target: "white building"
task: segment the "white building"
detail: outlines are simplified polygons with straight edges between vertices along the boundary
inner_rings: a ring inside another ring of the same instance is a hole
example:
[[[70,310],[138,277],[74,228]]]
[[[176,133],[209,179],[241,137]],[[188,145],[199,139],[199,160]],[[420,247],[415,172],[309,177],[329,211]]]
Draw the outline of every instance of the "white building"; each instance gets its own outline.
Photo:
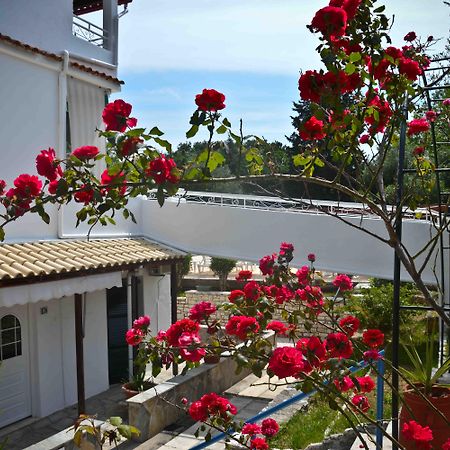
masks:
[[[74,229],[74,206],[64,210],[49,209],[51,221],[49,226],[36,217],[26,216],[6,228],[7,238],[0,248],[0,428],[29,416],[40,417],[77,402],[77,385],[79,398],[83,397],[83,380],[86,397],[106,390],[110,384],[127,378],[130,355],[123,336],[133,318],[143,313],[151,315],[154,329],[167,327],[170,321],[171,305],[171,278],[169,273],[181,255],[142,239],[126,237],[140,233],[131,223],[108,230],[106,239],[86,241],[86,228]],[[117,78],[117,52],[119,11],[133,0],[38,0],[0,0],[0,135],[2,139],[0,158],[0,177],[10,185],[16,176],[22,173],[36,173],[35,158],[40,150],[52,147],[62,159],[68,151],[82,145],[101,145],[94,130],[101,125],[101,112],[110,93],[119,91],[121,82]],[[103,9],[103,26],[97,27],[86,21],[84,13]]]

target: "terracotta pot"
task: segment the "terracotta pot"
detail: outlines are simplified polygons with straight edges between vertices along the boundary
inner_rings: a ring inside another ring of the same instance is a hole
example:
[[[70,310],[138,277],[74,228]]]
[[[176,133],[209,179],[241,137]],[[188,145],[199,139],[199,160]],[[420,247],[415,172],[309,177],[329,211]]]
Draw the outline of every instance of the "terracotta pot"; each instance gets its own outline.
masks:
[[[126,398],[127,399],[131,398],[136,395],[142,392],[137,390],[133,382],[127,382],[129,383],[124,383],[122,386],[122,390]],[[144,382],[144,387],[143,391],[148,390],[149,389],[155,386],[155,383],[149,382],[151,381],[148,381]]]
[[[416,450],[413,442],[409,441],[405,441],[401,432],[404,423],[409,421],[414,420],[423,426],[429,426],[433,434],[432,448],[436,449],[440,449],[450,436],[450,427],[442,417],[435,411],[431,407],[425,400],[410,387],[404,393],[404,403],[409,406],[410,411],[404,406],[401,411],[400,418],[400,443],[404,445],[407,450]],[[431,395],[427,397],[431,404],[442,413],[449,423],[450,421],[450,388],[438,386],[434,386]],[[415,387],[420,389],[420,385]]]

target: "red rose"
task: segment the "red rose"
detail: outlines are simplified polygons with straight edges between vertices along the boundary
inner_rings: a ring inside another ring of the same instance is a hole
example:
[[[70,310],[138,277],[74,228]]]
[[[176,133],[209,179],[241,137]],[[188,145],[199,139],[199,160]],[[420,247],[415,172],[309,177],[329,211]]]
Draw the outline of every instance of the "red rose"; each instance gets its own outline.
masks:
[[[380,330],[376,329],[369,329],[363,332],[363,343],[367,345],[372,348],[374,348],[378,347],[382,345],[384,341],[384,335]]]
[[[141,329],[146,330],[150,325],[150,317],[146,315],[140,317],[139,318],[134,320],[133,324],[133,328],[137,329]]]
[[[88,186],[84,184],[84,185],[81,186],[79,191],[74,193],[74,199],[76,202],[83,203],[86,205],[92,202],[94,195],[94,191]]]
[[[347,19],[350,20],[354,18],[356,14],[358,8],[361,2],[361,0],[345,0],[343,3],[342,8],[346,11],[347,15]]]
[[[206,408],[202,403],[201,401],[197,401],[192,403],[189,409],[189,414],[193,420],[198,421],[204,421],[206,420],[208,416],[208,412]]]
[[[59,181],[60,180],[56,180],[58,179],[51,181],[48,186],[48,190],[49,194],[54,195],[56,194]]]
[[[275,320],[269,322],[266,327],[267,330],[271,330],[278,334],[284,335],[288,329],[288,327],[283,323],[279,321]]]
[[[193,362],[197,362],[201,360],[205,355],[207,351],[203,348],[195,348],[195,346],[201,344],[201,339],[197,333],[183,332],[178,340],[178,344],[180,348],[180,355],[184,360]]]
[[[199,321],[203,320],[208,317],[212,314],[216,312],[216,306],[210,302],[207,302],[203,301],[196,304],[190,309],[189,314],[189,319]]]
[[[413,152],[412,152],[414,156],[420,156],[424,154],[425,148],[426,147],[420,146],[415,148],[414,148]]]
[[[261,433],[261,427],[257,424],[250,423],[246,423],[242,428],[241,433],[244,434],[252,436]]]
[[[294,347],[277,347],[273,352],[269,360],[268,369],[275,375],[281,378],[296,376],[302,371],[305,365],[303,358],[303,354]]]
[[[360,324],[360,320],[357,318],[353,316],[348,316],[343,318],[339,321],[339,325],[344,331],[347,335],[352,336],[358,331]]]
[[[0,195],[3,195],[4,193],[4,191],[6,187],[6,182],[4,180],[0,179]]]
[[[353,352],[353,347],[351,342],[346,334],[340,332],[328,334],[325,343],[328,351],[331,357],[344,358],[350,358]]]
[[[333,285],[338,288],[342,291],[348,291],[353,289],[353,284],[351,280],[347,275],[343,274],[338,274],[333,281]]]
[[[230,420],[228,413],[235,415],[237,412],[236,408],[228,399],[221,397],[214,393],[204,395],[197,401],[191,404],[189,411],[190,416],[197,421],[205,421],[209,417],[219,417],[225,420]]]
[[[168,159],[162,154],[160,157],[153,160],[149,163],[148,167],[145,172],[147,176],[149,176],[153,178],[156,184],[161,184],[167,181],[174,184],[178,182],[179,180],[178,174],[176,172],[176,163],[172,158]]]
[[[308,261],[313,262],[315,262],[316,258],[316,255],[313,253],[311,253],[307,255],[307,257]]]
[[[375,383],[371,377],[369,376],[364,376],[362,377],[358,377],[356,378],[358,382],[360,387],[360,391],[364,393],[368,393],[372,391],[375,387]]]
[[[337,379],[333,381],[334,384],[338,390],[338,391],[342,392],[346,392],[353,388],[354,384],[350,377],[346,376],[345,376],[341,379]]]
[[[408,440],[413,441],[417,449],[424,450],[428,450],[432,448],[431,443],[433,437],[432,430],[427,426],[423,426],[413,420],[403,424],[402,432],[403,436]]]
[[[259,262],[259,267],[263,275],[273,275],[274,272],[275,260],[276,255],[274,254],[272,255],[268,255],[263,257]]]
[[[366,397],[362,395],[355,395],[351,400],[352,403],[364,413],[368,411],[370,407],[369,401],[368,401],[367,397]]]
[[[324,125],[323,121],[319,120],[313,115],[309,120],[304,123],[300,131],[300,137],[304,140],[319,140],[325,138],[326,134],[323,129]]]
[[[379,132],[383,132],[388,123],[390,118],[392,115],[392,110],[387,100],[382,100],[377,94],[368,102],[368,106],[373,108],[378,111],[378,120],[373,113],[368,113],[364,120],[371,126],[369,131],[373,134]]]
[[[407,131],[408,136],[414,135],[419,133],[426,132],[430,129],[430,125],[426,118],[421,118],[417,119],[414,119],[410,121],[407,125],[408,125],[408,133]]]
[[[379,359],[382,359],[382,357],[377,350],[368,350],[363,353],[363,357],[364,361],[375,361]]]
[[[187,318],[178,320],[178,321],[171,325],[166,332],[165,336],[168,342],[172,346],[178,346],[178,340],[183,333],[185,332],[198,334],[200,327],[199,323]]]
[[[253,275],[252,271],[248,270],[241,270],[235,278],[238,281],[245,281],[251,279]]]
[[[102,115],[103,120],[106,126],[106,131],[115,131],[124,132],[127,127],[134,127],[137,123],[137,119],[129,117],[132,110],[132,106],[120,99],[108,104],[104,109]]]
[[[418,76],[422,74],[422,70],[420,67],[418,62],[413,60],[409,58],[402,57],[399,61],[399,72],[407,77],[409,80],[414,81],[416,80]]]
[[[299,340],[296,344],[296,348],[303,353],[312,367],[319,367],[326,358],[326,350],[325,343],[322,342],[319,337],[315,336],[311,336],[310,338],[303,338]]]
[[[228,297],[229,301],[232,303],[234,303],[236,299],[240,298],[245,296],[245,293],[241,290],[234,290],[232,291],[231,291]]]
[[[257,299],[261,297],[261,291],[259,283],[254,280],[250,280],[252,281],[247,282],[243,288],[243,291],[245,295],[246,299],[253,301],[259,300]]]
[[[278,288],[277,291],[275,298],[276,303],[281,305],[282,304],[294,298],[295,294],[288,286],[284,285],[280,287],[282,288]]]
[[[36,197],[40,195],[42,187],[42,183],[37,176],[26,174],[21,174],[14,180],[14,184],[16,188],[14,190],[14,194],[19,197],[23,199],[31,199]]]
[[[413,31],[411,31],[404,36],[404,40],[408,42],[410,42],[414,41],[417,37],[416,33]]]
[[[270,438],[274,436],[278,433],[279,429],[280,428],[278,424],[275,420],[271,418],[267,418],[262,421],[261,426],[262,434]]]
[[[431,110],[430,111],[426,111],[425,116],[427,120],[431,123],[431,122],[435,122],[436,119],[438,115],[435,111]]]
[[[71,154],[81,160],[86,160],[91,159],[98,155],[99,154],[99,150],[97,147],[93,146],[83,146],[76,149]]]
[[[197,94],[195,100],[196,105],[197,105],[199,110],[204,111],[209,111],[214,112],[225,108],[224,100],[225,102],[225,95],[213,89],[203,89],[202,94]]]
[[[446,106],[450,106],[450,98],[445,98],[447,99],[443,100],[443,105]]]
[[[297,270],[296,275],[297,276],[298,282],[300,285],[305,286],[309,283],[309,278],[310,270],[308,266],[302,266],[301,268]]]
[[[391,46],[385,49],[385,53],[394,59],[394,60],[399,59],[403,56],[403,53],[401,49]]]
[[[369,142],[370,138],[370,135],[366,134],[365,134],[360,137],[359,141],[361,144],[365,144]]]
[[[136,152],[138,148],[139,144],[141,144],[144,142],[141,138],[137,137],[130,137],[123,142],[120,151],[123,156],[127,156]]]
[[[325,87],[324,76],[320,72],[308,70],[300,76],[298,84],[299,89],[301,98],[306,101],[312,101],[316,103],[320,103],[320,98]]]
[[[450,438],[443,444],[442,449],[443,450],[450,450]]]
[[[294,248],[293,244],[285,242],[283,242],[282,244],[281,242],[280,248],[279,255],[284,256],[287,254],[291,254],[294,250]]]
[[[247,340],[249,333],[256,333],[259,331],[260,327],[255,317],[243,316],[232,316],[228,321],[225,327],[226,332],[230,335],[236,335],[239,339],[243,340]]]
[[[264,438],[258,437],[254,437],[250,442],[250,449],[253,450],[268,450],[269,448],[269,446],[267,442]]]
[[[47,150],[42,150],[36,158],[36,167],[38,174],[47,178],[48,180],[53,181],[62,175],[62,171],[59,165],[56,161],[56,155],[54,149],[50,148]]]
[[[325,37],[330,38],[339,37],[345,34],[347,23],[347,14],[345,10],[339,7],[328,6],[317,11],[311,23],[312,28],[322,33]]]
[[[131,346],[135,346],[141,343],[144,337],[142,330],[136,329],[131,329],[126,332],[126,342]]]
[[[109,174],[108,169],[105,169],[101,176],[101,184],[106,186],[106,191],[110,191],[113,189],[118,189],[120,195],[124,195],[126,191],[126,186],[124,185],[125,179],[125,173],[122,171],[116,174],[112,175]]]

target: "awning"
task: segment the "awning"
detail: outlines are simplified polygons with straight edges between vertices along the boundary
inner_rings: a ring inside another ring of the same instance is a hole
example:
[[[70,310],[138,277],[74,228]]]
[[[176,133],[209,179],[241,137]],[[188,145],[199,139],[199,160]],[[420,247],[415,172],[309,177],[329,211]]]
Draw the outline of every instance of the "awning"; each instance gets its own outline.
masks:
[[[122,276],[120,271],[72,278],[48,282],[35,283],[31,284],[11,287],[5,287],[0,289],[0,307],[8,307],[30,303],[35,303],[42,300],[47,300],[69,296],[122,286]]]

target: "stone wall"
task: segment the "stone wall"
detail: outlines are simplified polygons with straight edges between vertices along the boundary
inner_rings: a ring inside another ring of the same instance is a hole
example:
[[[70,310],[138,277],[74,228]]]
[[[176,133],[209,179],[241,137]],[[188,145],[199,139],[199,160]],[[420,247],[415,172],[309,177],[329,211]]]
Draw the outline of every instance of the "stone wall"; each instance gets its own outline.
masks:
[[[194,290],[186,291],[186,297],[178,297],[177,318],[181,319],[189,315],[189,311],[195,304],[203,301],[207,301],[217,305],[228,301],[229,292],[223,292],[217,291],[205,292]],[[300,326],[300,331],[304,336],[317,335],[324,337],[331,331],[324,326],[319,324],[314,324],[310,331],[303,327]],[[218,318],[219,318],[222,324],[226,323],[228,315],[226,312],[220,311]],[[325,317],[319,317],[321,322],[330,323],[330,321]],[[274,320],[279,320],[284,322],[280,315],[275,315]],[[289,311],[289,303],[285,306]]]

